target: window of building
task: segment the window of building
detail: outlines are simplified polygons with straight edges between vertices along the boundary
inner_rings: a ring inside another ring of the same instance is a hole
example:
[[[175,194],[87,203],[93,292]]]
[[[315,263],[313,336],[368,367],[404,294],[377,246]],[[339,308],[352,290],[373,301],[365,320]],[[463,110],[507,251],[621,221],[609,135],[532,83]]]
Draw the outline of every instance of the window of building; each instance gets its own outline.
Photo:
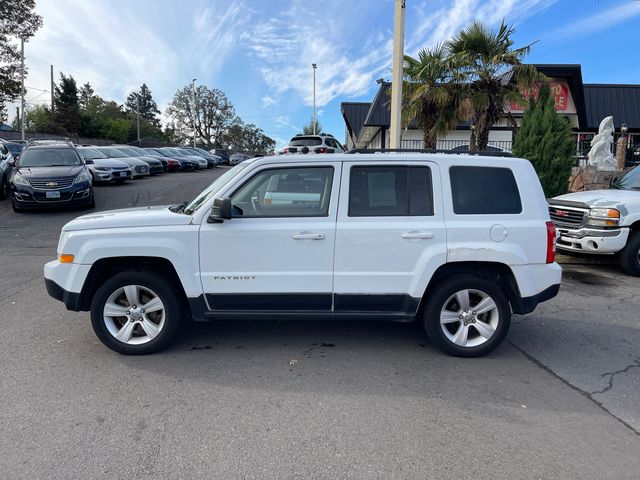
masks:
[[[425,166],[353,166],[350,171],[349,216],[353,217],[362,216],[433,216],[433,202],[431,172],[429,168]]]
[[[449,169],[454,213],[459,214],[518,214],[522,212],[521,200],[517,185],[512,171],[507,168],[464,166],[454,166]]]

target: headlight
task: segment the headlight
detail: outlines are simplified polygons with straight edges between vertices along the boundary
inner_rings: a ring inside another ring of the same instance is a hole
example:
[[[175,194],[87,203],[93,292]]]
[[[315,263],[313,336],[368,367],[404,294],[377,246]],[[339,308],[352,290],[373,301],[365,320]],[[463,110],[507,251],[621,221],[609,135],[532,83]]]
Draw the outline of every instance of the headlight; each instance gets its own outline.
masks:
[[[90,182],[91,180],[91,175],[86,171],[85,171],[81,173],[75,178],[74,183],[75,184],[86,182]]]
[[[95,170],[102,171],[110,171],[113,170],[109,167],[95,167]]]
[[[17,173],[13,176],[12,180],[15,185],[31,186],[28,182],[21,174]]]
[[[620,213],[617,209],[601,208],[592,208],[589,213],[588,224],[594,226],[598,226],[613,227],[618,226],[620,218]]]

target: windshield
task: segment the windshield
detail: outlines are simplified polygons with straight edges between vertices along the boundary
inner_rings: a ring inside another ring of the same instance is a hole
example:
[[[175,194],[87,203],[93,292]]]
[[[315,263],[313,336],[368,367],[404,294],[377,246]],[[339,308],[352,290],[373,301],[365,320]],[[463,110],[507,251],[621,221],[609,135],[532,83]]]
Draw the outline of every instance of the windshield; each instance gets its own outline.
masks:
[[[114,148],[108,147],[104,147],[99,149],[99,151],[103,152],[108,158],[125,158],[130,156]]]
[[[185,155],[180,150],[172,148],[171,148],[167,151],[170,152],[172,154],[176,155],[180,157],[184,157]]]
[[[77,150],[79,151],[79,152],[82,157],[86,160],[103,159],[107,158],[107,156],[97,150],[89,148],[82,148]]]
[[[119,147],[116,149],[122,152],[123,152],[129,156],[133,157],[137,157],[141,155],[133,149],[132,148],[120,147]]]
[[[20,167],[42,167],[65,166],[79,166],[84,164],[74,149],[68,148],[39,148],[37,149],[26,149],[22,154],[20,158]]]
[[[250,164],[248,163],[241,163],[223,174],[218,178],[185,207],[184,212],[189,215],[193,213],[217,193],[223,186],[231,180]]]
[[[177,151],[180,151],[183,155],[188,156],[196,156],[198,155],[194,155],[194,153],[188,150],[185,150],[181,149]]]
[[[640,190],[640,165],[629,172],[614,184],[616,188],[628,190]]]
[[[6,143],[4,144],[14,156],[19,155],[22,150],[23,146],[21,144],[11,143]]]

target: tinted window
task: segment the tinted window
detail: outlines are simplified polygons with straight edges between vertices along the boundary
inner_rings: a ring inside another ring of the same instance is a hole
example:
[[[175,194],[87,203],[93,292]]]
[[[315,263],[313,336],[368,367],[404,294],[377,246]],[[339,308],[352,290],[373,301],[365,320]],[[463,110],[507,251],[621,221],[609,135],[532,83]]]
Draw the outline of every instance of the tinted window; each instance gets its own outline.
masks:
[[[434,214],[433,205],[431,172],[428,167],[410,166],[357,166],[351,168],[350,174],[349,205],[349,216],[429,216]]]
[[[291,217],[314,216],[327,216],[328,212],[333,174],[333,167],[310,167],[308,168],[282,168],[265,170],[256,174],[232,196],[233,213],[234,217]]]
[[[20,158],[20,167],[34,167],[57,166],[77,166],[83,164],[79,156],[74,149],[68,148],[54,148],[50,149],[44,148],[38,148],[36,149],[26,149],[22,154]]]
[[[83,159],[87,160],[102,159],[107,158],[106,155],[105,155],[97,150],[88,148],[82,148],[78,149],[78,151],[83,158]]]
[[[450,167],[450,175],[454,213],[459,214],[517,214],[522,212],[521,200],[516,182],[512,171],[507,168],[464,166]]]
[[[308,146],[316,146],[322,144],[322,140],[317,137],[294,137],[291,141],[289,145],[297,147]]]

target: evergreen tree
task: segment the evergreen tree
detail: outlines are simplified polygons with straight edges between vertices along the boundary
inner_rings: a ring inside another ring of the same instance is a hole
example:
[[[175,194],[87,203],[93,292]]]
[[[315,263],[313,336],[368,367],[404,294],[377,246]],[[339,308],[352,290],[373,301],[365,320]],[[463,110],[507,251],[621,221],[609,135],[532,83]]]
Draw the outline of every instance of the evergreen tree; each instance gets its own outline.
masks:
[[[156,103],[153,98],[149,88],[144,82],[138,92],[133,92],[128,95],[125,105],[128,111],[132,113],[137,113],[139,109],[141,118],[145,119],[156,128],[160,128],[160,122],[156,116],[160,114]]]
[[[75,80],[71,75],[66,76],[61,71],[60,76],[60,83],[54,87],[55,93],[54,103],[55,105],[55,121],[68,133],[78,133],[81,124],[80,109],[77,84]]]
[[[538,99],[531,98],[527,109],[524,114],[521,126],[516,134],[513,155],[530,160],[539,176],[546,197],[553,197],[567,192],[568,181],[573,163],[572,157],[575,153],[575,143],[572,136],[571,126],[555,111],[555,100],[551,95],[548,83],[544,81],[541,86]]]
[[[94,96],[94,91],[89,82],[87,82],[80,88],[79,93],[79,104],[82,109],[86,109],[90,101]]]

